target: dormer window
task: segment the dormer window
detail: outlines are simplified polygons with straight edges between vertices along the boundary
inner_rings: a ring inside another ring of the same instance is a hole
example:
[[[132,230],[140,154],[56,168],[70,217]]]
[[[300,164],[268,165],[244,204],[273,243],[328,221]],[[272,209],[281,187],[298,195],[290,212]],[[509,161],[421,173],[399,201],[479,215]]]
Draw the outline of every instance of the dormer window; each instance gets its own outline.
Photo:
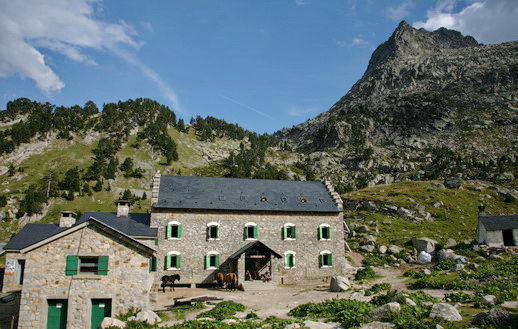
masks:
[[[265,197],[261,197],[260,200],[262,202],[266,202],[269,200]]]
[[[301,198],[300,201],[302,203],[307,203],[307,199],[303,198]]]

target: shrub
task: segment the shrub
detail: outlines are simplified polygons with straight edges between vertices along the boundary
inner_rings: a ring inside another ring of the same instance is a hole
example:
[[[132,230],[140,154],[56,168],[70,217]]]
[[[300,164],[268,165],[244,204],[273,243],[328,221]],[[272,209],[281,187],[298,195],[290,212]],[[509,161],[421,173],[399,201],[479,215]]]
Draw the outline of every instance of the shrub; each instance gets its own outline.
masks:
[[[449,270],[453,267],[455,266],[455,262],[453,260],[449,259],[442,259],[444,260],[440,260],[434,267],[434,269],[439,271],[444,270]]]
[[[415,289],[420,289],[429,288],[433,289],[456,290],[475,290],[478,286],[472,283],[463,280],[458,278],[431,277],[429,278],[425,278],[419,279],[411,285]]]
[[[372,304],[375,306],[381,306],[392,301],[395,296],[397,295],[397,291],[389,291],[385,294],[381,294],[372,298],[370,302]]]
[[[457,303],[462,303],[471,302],[475,300],[476,299],[474,295],[467,294],[462,292],[458,292],[454,293],[444,294],[444,299],[450,302]]]
[[[259,318],[257,314],[253,312],[249,312],[246,316],[246,319],[257,319]]]
[[[208,311],[202,313],[197,316],[199,318],[204,317],[208,317],[213,318],[217,320],[222,320],[230,317],[237,312],[241,312],[245,310],[245,306],[241,304],[230,301],[224,301],[219,303],[212,309]]]
[[[408,270],[402,275],[405,277],[409,277],[417,279],[424,278],[428,276],[422,272],[414,270]]]
[[[355,276],[355,280],[361,280],[372,279],[376,277],[376,274],[373,269],[369,266],[366,267],[358,270]]]
[[[391,288],[391,284],[389,283],[376,283],[368,289],[365,293],[366,296],[369,296],[373,294],[376,294],[384,290],[390,290]]]
[[[424,302],[430,302],[435,303],[439,301],[437,298],[430,295],[425,292],[421,291],[419,291],[415,292],[409,293],[409,298],[415,302],[416,304],[420,305]]]

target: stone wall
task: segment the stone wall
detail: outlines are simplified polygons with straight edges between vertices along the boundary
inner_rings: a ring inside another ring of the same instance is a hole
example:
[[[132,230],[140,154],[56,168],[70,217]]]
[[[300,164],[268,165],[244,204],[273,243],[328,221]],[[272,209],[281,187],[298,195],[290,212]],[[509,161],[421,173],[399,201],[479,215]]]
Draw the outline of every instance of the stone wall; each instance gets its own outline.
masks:
[[[29,252],[25,255],[26,263],[26,269],[21,300],[19,328],[46,328],[48,307],[47,299],[68,299],[68,328],[90,328],[91,308],[91,298],[112,298],[112,316],[127,311],[130,307],[147,308],[149,304],[149,294],[154,276],[149,273],[149,255],[143,253],[124,241],[116,239],[92,226],[89,226],[53,241]],[[66,255],[93,256],[109,256],[108,271],[107,275],[85,275],[65,276]]]
[[[488,246],[492,247],[496,247],[503,246],[504,244],[502,231],[498,230],[499,231],[486,231],[486,238],[485,242]]]
[[[193,283],[212,282],[215,270],[205,270],[204,257],[208,252],[214,251],[220,253],[220,267],[223,272],[230,271],[229,256],[253,240],[245,240],[243,236],[245,223],[253,222],[258,225],[258,240],[265,244],[283,257],[286,251],[292,251],[296,252],[295,268],[284,269],[284,259],[273,261],[274,266],[273,271],[274,281],[285,283],[294,283],[306,279],[322,279],[341,273],[346,261],[344,255],[344,238],[342,213],[278,212],[222,211],[154,209],[151,215],[151,226],[158,228],[158,243],[157,250],[158,268],[157,277],[178,273],[181,277],[181,283]],[[165,270],[165,256],[172,251],[181,253],[181,268],[177,270]],[[180,239],[166,239],[166,226],[171,221],[179,221],[182,225],[182,235]],[[292,223],[296,225],[296,240],[282,240],[282,228],[285,223]],[[325,250],[331,251],[333,255],[333,267],[319,268],[319,254]],[[215,240],[207,240],[207,225],[211,222],[219,223],[219,238]],[[318,240],[318,228],[320,224],[330,224],[331,240]],[[238,266],[241,270],[244,265]],[[245,273],[237,273],[241,276]]]
[[[3,293],[22,290],[22,285],[17,283],[18,273],[19,271],[18,260],[26,260],[26,255],[14,252],[6,252],[6,266],[10,262],[12,262],[14,266],[14,271],[8,272],[6,267],[6,272],[4,273],[2,291]]]

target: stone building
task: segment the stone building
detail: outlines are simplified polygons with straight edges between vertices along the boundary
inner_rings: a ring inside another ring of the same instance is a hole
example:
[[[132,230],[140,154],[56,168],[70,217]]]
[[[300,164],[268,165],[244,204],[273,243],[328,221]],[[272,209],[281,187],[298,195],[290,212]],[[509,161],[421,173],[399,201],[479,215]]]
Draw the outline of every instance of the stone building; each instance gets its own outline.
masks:
[[[130,205],[127,201],[117,201],[117,212],[86,212],[78,220],[73,212],[63,212],[59,224],[30,223],[5,245],[6,267],[2,292],[21,291],[21,302],[19,328],[97,328],[104,317],[125,312],[132,307],[147,309],[155,305],[160,279],[163,275],[180,274],[180,283],[192,286],[214,282],[215,272],[236,273],[244,287],[268,273],[272,278],[271,284],[289,284],[311,280],[326,280],[331,276],[341,274],[346,264],[344,253],[344,231],[341,199],[328,182],[306,182],[198,177],[164,176],[157,175],[153,178],[152,205],[151,214],[129,213]]]
[[[176,274],[180,275],[182,283],[194,284],[213,282],[215,272],[236,273],[240,282],[246,284],[245,277],[257,279],[268,271],[274,283],[289,284],[303,280],[324,279],[341,273],[346,263],[344,255],[344,232],[341,200],[329,183],[316,182],[173,176],[155,176],[153,190],[153,210],[151,214],[151,226],[157,228],[158,244],[157,248],[158,276]]]
[[[18,328],[97,328],[104,317],[118,314],[126,311],[131,307],[148,308],[155,296],[151,290],[155,276],[150,271],[150,263],[155,251],[145,240],[153,241],[157,231],[149,227],[149,214],[86,213],[77,222],[73,213],[64,212],[59,225],[34,223],[28,224],[5,246],[6,254],[6,273],[4,280],[3,292],[21,290],[21,298]],[[120,203],[119,210],[124,210],[124,203]],[[95,218],[89,214],[97,214]]]
[[[518,246],[518,214],[491,216],[485,216],[484,207],[481,205],[478,219],[477,234],[477,240],[479,244],[484,244],[493,247]]]

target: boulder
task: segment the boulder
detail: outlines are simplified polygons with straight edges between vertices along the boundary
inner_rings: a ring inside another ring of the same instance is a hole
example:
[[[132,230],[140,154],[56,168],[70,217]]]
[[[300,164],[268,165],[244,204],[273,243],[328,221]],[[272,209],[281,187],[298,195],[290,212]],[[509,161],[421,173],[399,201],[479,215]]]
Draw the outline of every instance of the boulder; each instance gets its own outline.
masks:
[[[463,181],[460,177],[456,176],[451,176],[453,177],[449,177],[445,178],[444,183],[445,187],[452,189],[459,189],[461,186],[463,182]]]
[[[225,319],[221,321],[222,323],[231,324],[239,322],[235,319]]]
[[[492,295],[486,295],[482,297],[481,300],[482,303],[487,306],[491,306],[495,305],[496,300],[496,296]]]
[[[456,240],[452,238],[448,238],[446,242],[444,247],[447,248],[451,248],[456,246],[457,244]]]
[[[330,291],[333,292],[339,292],[344,291],[350,288],[350,283],[348,279],[348,278],[341,276],[334,276],[331,278],[330,287]]]
[[[468,262],[468,258],[464,256],[460,255],[455,255],[454,260],[457,263],[462,264],[466,264]]]
[[[329,329],[342,328],[339,323],[329,322],[326,323],[313,321],[311,320],[307,320],[300,324],[301,329],[302,328],[319,329]]]
[[[382,245],[378,247],[378,252],[382,254],[385,254],[387,251],[387,247],[383,245]]]
[[[431,262],[432,258],[432,256],[428,253],[424,251],[421,251],[418,257],[418,260],[417,260],[419,264],[426,264]]]
[[[372,245],[364,245],[360,247],[360,250],[366,252],[370,253],[370,252],[374,251],[375,247]]]
[[[399,313],[401,310],[400,304],[396,302],[391,302],[384,305],[374,309],[370,311],[367,315],[368,318],[376,319],[376,320],[384,317],[391,314]]]
[[[491,254],[489,257],[489,259],[497,260],[501,260],[503,258],[499,255],[495,254]]]
[[[140,321],[145,322],[151,325],[152,325],[161,321],[160,317],[154,312],[151,310],[141,310],[135,317],[135,321]]]
[[[449,249],[441,249],[437,254],[438,259],[440,260],[449,259],[454,260],[457,255],[455,254],[453,250]]]
[[[367,225],[363,225],[359,227],[358,230],[359,233],[366,233],[370,231],[369,227],[365,226]]]
[[[518,314],[509,312],[499,308],[493,308],[492,310],[486,311],[481,312],[476,315],[471,322],[476,325],[488,325],[493,326],[498,328],[507,326],[512,327],[516,327],[518,324]]]
[[[126,328],[126,326],[127,326],[125,322],[117,319],[115,318],[107,317],[105,318],[104,318],[100,326],[101,329],[106,329],[111,327],[122,328]]]
[[[365,236],[362,242],[362,244],[367,245],[374,245],[376,241],[376,237],[375,237],[371,235],[367,235],[369,236]]]
[[[426,275],[431,275],[432,273],[428,268],[424,268],[426,269],[423,269],[423,273]]]
[[[445,188],[445,185],[441,183],[433,182],[428,185],[428,188],[432,189],[436,189]]]
[[[441,208],[439,207],[443,206],[443,202],[441,200],[440,202],[436,202],[433,204],[434,208]]]
[[[427,253],[431,254],[435,252],[435,247],[437,243],[436,241],[428,238],[413,238],[412,241],[413,246],[417,249],[418,252],[424,251]]]
[[[365,324],[360,327],[360,329],[387,329],[394,328],[395,326],[394,324],[386,322],[381,322],[375,321],[377,322],[372,322]]]
[[[399,247],[395,245],[390,245],[388,248],[388,252],[392,254],[396,254],[400,253],[402,249]]]
[[[413,213],[410,210],[402,207],[399,207],[397,211],[398,214],[405,216],[409,216]]]
[[[376,212],[378,209],[374,203],[375,202],[369,201],[363,201],[361,204],[361,208],[369,212]]]
[[[457,264],[453,267],[452,271],[463,271],[464,269],[464,264]]]
[[[507,184],[513,181],[514,180],[514,176],[512,172],[506,172],[499,174],[496,178],[496,182],[499,184]]]
[[[445,303],[435,303],[437,304],[433,304],[430,314],[430,318],[436,318],[441,319],[447,321],[461,321],[462,319],[461,315],[459,313],[455,307],[449,304]]]

